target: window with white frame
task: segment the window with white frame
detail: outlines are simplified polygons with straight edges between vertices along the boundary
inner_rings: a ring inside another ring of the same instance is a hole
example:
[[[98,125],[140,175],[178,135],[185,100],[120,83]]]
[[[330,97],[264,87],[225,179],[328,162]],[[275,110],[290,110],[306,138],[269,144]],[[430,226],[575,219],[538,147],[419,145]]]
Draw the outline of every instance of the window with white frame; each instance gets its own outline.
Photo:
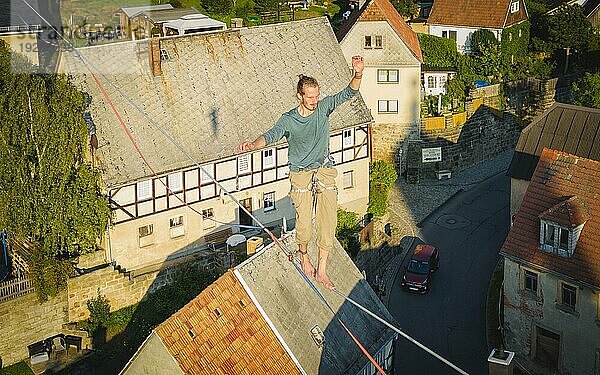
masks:
[[[398,101],[396,100],[378,100],[378,113],[398,113]]]
[[[237,160],[237,164],[238,174],[242,174],[250,172],[250,154],[246,154],[248,155],[243,155],[238,157]]]
[[[205,165],[201,167],[200,176],[201,183],[208,183],[212,182],[215,175],[214,173],[214,169],[215,167],[213,163]]]
[[[179,215],[170,219],[170,237],[173,238],[179,237],[184,235],[185,233],[184,223],[183,219],[183,215]]]
[[[207,228],[211,228],[215,226],[214,215],[214,209],[212,208],[202,209],[203,224],[204,223],[203,227],[206,229]]]
[[[166,49],[160,49],[160,58],[162,61],[166,61],[169,60],[169,55]]]
[[[140,238],[141,238],[149,236],[153,234],[153,224],[149,224],[138,228],[139,239]]]
[[[146,181],[141,181],[136,184],[137,186],[137,199],[138,201],[147,199],[152,198],[152,180],[144,180]]]
[[[354,129],[347,129],[343,130],[343,135],[342,137],[343,141],[342,143],[344,148],[351,147],[354,145]]]
[[[269,168],[275,166],[275,154],[274,149],[267,149],[262,151],[263,161],[263,168]]]
[[[377,72],[377,82],[380,83],[398,83],[399,81],[399,70],[397,69],[378,69]]]
[[[354,187],[354,182],[353,171],[348,171],[343,173],[343,189],[349,189]]]
[[[449,30],[443,30],[442,33],[442,37],[445,38],[450,39],[456,42],[457,38],[457,31]]]
[[[534,272],[528,270],[524,270],[523,279],[523,286],[524,290],[528,291],[536,295],[537,295],[538,291],[538,274]]]
[[[264,210],[265,212],[270,211],[275,209],[275,192],[269,192],[264,194],[264,199],[263,197],[264,203]]]
[[[374,48],[379,49],[383,48],[383,39],[381,35],[377,35],[375,36],[374,37]]]
[[[513,13],[518,12],[519,10],[519,1],[514,1],[511,3],[510,12]]]
[[[540,230],[542,231],[541,236],[542,242],[540,243],[540,247],[543,251],[555,253],[561,256],[570,257],[573,255],[575,245],[571,243],[570,237],[574,234],[570,230],[553,223],[541,220]]]
[[[555,232],[556,227],[548,223],[544,223],[544,243],[548,245],[554,246]]]
[[[562,306],[575,311],[577,306],[577,287],[573,285],[562,282],[560,282],[560,303]]]
[[[171,193],[172,192],[177,192],[183,190],[183,174],[182,172],[178,172],[176,173],[170,174],[167,179],[168,181],[168,187]]]
[[[364,37],[364,47],[365,49],[369,49],[372,48],[372,37],[369,35],[368,35]]]
[[[183,226],[183,215],[179,215],[170,219],[170,228],[174,228],[176,227]]]
[[[428,89],[429,88],[434,88],[436,87],[435,80],[436,82],[435,77],[431,76],[429,76],[427,80]]]

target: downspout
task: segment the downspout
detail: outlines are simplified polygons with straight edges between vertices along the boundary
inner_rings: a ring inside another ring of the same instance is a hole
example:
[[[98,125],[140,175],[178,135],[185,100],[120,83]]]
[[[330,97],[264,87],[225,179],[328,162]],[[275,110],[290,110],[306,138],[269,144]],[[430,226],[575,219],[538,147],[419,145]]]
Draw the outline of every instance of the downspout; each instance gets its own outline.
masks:
[[[2,231],[1,232],[1,238],[3,251],[4,257],[5,266],[8,267],[7,244],[6,246],[6,234],[4,230]]]

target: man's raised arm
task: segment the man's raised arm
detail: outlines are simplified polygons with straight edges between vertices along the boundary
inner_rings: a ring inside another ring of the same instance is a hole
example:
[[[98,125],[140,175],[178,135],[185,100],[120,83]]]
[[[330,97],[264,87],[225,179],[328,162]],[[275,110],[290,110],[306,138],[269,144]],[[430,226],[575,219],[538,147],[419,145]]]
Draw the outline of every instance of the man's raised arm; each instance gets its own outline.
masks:
[[[349,87],[353,89],[354,90],[359,90],[360,88],[361,81],[364,68],[364,61],[362,57],[357,55],[352,57],[352,66],[354,71],[354,75],[352,79],[349,84]]]

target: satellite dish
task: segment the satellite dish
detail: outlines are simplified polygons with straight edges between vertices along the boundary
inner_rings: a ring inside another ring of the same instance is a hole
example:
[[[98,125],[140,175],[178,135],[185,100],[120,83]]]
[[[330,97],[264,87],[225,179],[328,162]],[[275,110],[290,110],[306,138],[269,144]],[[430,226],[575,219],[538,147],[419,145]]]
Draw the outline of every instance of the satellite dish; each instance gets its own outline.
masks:
[[[233,247],[238,245],[246,241],[246,237],[244,235],[240,234],[233,234],[227,239],[226,244],[229,246]]]

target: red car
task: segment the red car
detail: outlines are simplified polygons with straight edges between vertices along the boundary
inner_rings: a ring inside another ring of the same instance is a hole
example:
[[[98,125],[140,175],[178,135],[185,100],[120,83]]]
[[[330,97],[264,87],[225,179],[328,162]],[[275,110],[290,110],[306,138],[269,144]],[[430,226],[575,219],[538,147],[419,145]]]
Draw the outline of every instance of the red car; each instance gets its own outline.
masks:
[[[425,293],[429,290],[432,273],[436,271],[439,267],[439,252],[434,246],[427,244],[418,244],[415,248],[414,252],[408,264],[408,266],[403,276],[401,284],[404,289],[408,291],[420,293]]]

